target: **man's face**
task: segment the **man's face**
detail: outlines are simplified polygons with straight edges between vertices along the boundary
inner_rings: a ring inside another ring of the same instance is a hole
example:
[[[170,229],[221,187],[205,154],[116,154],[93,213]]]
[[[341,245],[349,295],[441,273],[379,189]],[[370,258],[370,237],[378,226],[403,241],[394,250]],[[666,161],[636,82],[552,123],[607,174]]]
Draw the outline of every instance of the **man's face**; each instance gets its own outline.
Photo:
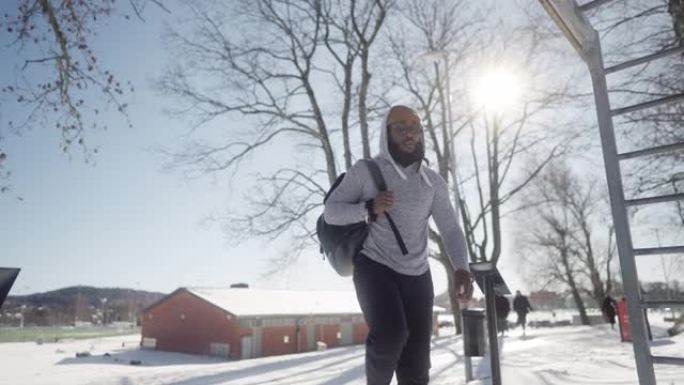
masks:
[[[422,139],[422,134],[423,130],[419,116],[416,112],[407,107],[398,106],[393,107],[388,118],[388,129],[390,138],[401,152],[409,154],[414,152]]]

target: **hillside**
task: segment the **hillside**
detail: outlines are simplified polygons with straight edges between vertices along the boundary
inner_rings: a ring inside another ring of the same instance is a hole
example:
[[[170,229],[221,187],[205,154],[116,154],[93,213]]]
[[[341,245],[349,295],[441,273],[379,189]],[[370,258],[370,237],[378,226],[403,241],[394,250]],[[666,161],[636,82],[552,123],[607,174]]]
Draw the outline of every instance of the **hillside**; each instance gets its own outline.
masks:
[[[18,296],[9,296],[4,304],[0,313],[0,326],[18,326],[21,322],[23,312],[24,326],[32,326],[73,325],[76,321],[100,324],[107,324],[120,321],[137,322],[137,314],[142,309],[163,297],[166,294],[125,288],[101,288],[86,286],[74,286],[47,292]]]

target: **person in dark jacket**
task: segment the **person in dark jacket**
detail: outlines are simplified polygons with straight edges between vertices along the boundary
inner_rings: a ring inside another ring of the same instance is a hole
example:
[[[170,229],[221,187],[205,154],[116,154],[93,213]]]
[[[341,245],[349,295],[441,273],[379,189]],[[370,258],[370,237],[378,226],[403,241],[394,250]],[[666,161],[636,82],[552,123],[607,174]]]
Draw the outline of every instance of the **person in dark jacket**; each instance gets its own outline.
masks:
[[[508,327],[507,318],[509,314],[511,309],[509,300],[505,296],[497,294],[495,297],[495,307],[497,319],[497,328],[503,336]]]
[[[601,308],[604,316],[611,325],[611,329],[614,328],[617,311],[617,304],[615,300],[608,294],[604,300]]]
[[[522,325],[523,331],[525,333],[526,321],[526,317],[529,312],[534,310],[531,306],[527,297],[521,294],[521,293],[518,289],[514,298],[513,302],[513,306],[514,310],[517,314],[518,318],[516,324],[516,325]]]

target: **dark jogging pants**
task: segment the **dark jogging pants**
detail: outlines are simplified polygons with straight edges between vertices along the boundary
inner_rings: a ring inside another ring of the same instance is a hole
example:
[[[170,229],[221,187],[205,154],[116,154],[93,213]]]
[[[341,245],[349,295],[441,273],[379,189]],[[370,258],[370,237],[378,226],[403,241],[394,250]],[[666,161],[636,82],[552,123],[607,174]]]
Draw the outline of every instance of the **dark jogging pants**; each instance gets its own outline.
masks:
[[[430,272],[417,276],[403,275],[361,254],[356,258],[353,278],[358,299],[367,324],[370,330],[366,342],[366,376],[368,385],[388,385],[396,371],[398,385],[426,385],[429,380],[430,358],[430,347],[432,327],[432,315],[434,296],[433,285]]]

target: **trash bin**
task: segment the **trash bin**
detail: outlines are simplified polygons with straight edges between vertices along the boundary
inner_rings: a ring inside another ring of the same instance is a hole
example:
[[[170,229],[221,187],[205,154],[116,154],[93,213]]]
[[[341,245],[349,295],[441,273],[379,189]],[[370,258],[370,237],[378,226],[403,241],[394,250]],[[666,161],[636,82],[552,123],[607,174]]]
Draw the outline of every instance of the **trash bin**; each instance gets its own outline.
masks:
[[[481,357],[485,355],[486,346],[485,335],[485,313],[484,309],[463,309],[461,311],[463,322],[464,355],[467,357]]]

